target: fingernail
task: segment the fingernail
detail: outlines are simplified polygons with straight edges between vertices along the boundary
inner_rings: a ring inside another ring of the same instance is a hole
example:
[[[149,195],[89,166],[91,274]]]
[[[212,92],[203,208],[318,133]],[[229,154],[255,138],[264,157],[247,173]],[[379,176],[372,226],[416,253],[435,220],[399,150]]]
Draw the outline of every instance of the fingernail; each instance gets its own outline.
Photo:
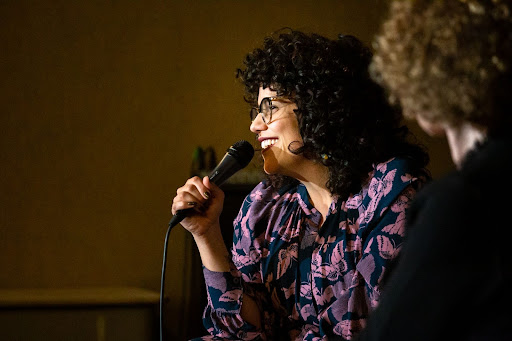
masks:
[[[208,199],[210,198],[210,193],[207,191],[206,191],[203,193],[207,200]]]

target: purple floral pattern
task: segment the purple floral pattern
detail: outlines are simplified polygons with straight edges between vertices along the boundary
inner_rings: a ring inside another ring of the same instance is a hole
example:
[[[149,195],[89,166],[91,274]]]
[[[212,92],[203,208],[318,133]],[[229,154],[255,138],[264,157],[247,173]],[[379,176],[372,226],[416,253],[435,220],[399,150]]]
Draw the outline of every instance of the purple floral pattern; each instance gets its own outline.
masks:
[[[411,176],[406,161],[397,158],[378,165],[370,175],[368,184],[357,194],[344,201],[334,198],[324,223],[320,227],[321,215],[309,202],[306,188],[302,184],[276,190],[263,182],[256,186],[246,198],[234,223],[231,272],[221,273],[203,269],[208,292],[208,303],[204,313],[203,323],[211,335],[200,339],[253,340],[326,340],[329,335],[340,335],[349,340],[364,327],[367,316],[378,304],[380,293],[380,282],[390,261],[398,255],[404,236],[405,213],[410,201],[425,181]],[[240,311],[244,295],[251,296],[260,306],[263,327],[259,329],[243,320]]]

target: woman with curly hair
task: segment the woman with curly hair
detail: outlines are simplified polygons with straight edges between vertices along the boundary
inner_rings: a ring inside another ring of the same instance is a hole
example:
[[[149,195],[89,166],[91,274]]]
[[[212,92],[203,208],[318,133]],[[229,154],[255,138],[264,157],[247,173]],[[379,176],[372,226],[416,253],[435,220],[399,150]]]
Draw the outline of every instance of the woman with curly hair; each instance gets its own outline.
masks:
[[[441,134],[446,136],[456,170],[427,186],[412,202],[407,223],[409,233],[397,266],[390,277],[378,308],[369,319],[367,329],[360,335],[362,340],[512,340],[512,299],[510,293],[512,282],[512,259],[510,235],[506,230],[511,229],[509,213],[512,203],[508,195],[512,190],[507,174],[512,167],[512,141],[510,131],[512,124],[512,4],[509,0],[417,0],[413,1],[393,1],[390,14],[376,40],[376,52],[371,68],[373,76],[388,89],[391,97],[402,105],[405,114],[419,123],[425,131],[433,135]]]
[[[429,178],[426,168],[428,156],[422,147],[409,141],[410,132],[400,122],[400,112],[388,104],[383,89],[369,78],[368,67],[372,53],[354,36],[340,36],[336,40],[286,29],[264,39],[264,45],[245,56],[244,68],[238,70],[237,76],[245,85],[246,99],[252,106],[250,128],[260,145],[264,171],[269,175],[246,198],[234,223],[233,245],[229,253],[223,243],[219,223],[224,193],[207,178],[194,177],[178,190],[171,211],[193,207],[196,213],[183,220],[182,226],[192,233],[201,256],[208,295],[203,322],[210,335],[201,339],[276,340],[324,340],[337,335],[348,340],[363,328],[365,320],[379,300],[381,279],[392,259],[396,257],[402,243],[404,215],[411,199]]]

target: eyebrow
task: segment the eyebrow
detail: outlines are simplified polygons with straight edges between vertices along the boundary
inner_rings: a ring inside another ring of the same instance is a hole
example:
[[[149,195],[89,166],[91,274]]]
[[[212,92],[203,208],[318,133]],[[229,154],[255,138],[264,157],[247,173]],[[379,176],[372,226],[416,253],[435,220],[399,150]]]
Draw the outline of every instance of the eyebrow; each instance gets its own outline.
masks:
[[[286,98],[282,97],[276,97],[276,99],[272,101],[283,103],[288,103],[286,104],[292,103],[294,102]]]

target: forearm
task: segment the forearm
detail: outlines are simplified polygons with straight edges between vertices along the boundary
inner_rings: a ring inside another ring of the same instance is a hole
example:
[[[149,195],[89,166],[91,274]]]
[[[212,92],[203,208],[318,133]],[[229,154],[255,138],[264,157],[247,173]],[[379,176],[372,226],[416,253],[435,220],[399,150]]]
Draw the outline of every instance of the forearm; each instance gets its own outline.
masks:
[[[218,272],[230,272],[230,261],[231,257],[225,244],[221,233],[220,224],[217,223],[206,231],[208,232],[201,235],[194,235],[194,239],[198,248],[202,262],[202,263],[208,270]]]

